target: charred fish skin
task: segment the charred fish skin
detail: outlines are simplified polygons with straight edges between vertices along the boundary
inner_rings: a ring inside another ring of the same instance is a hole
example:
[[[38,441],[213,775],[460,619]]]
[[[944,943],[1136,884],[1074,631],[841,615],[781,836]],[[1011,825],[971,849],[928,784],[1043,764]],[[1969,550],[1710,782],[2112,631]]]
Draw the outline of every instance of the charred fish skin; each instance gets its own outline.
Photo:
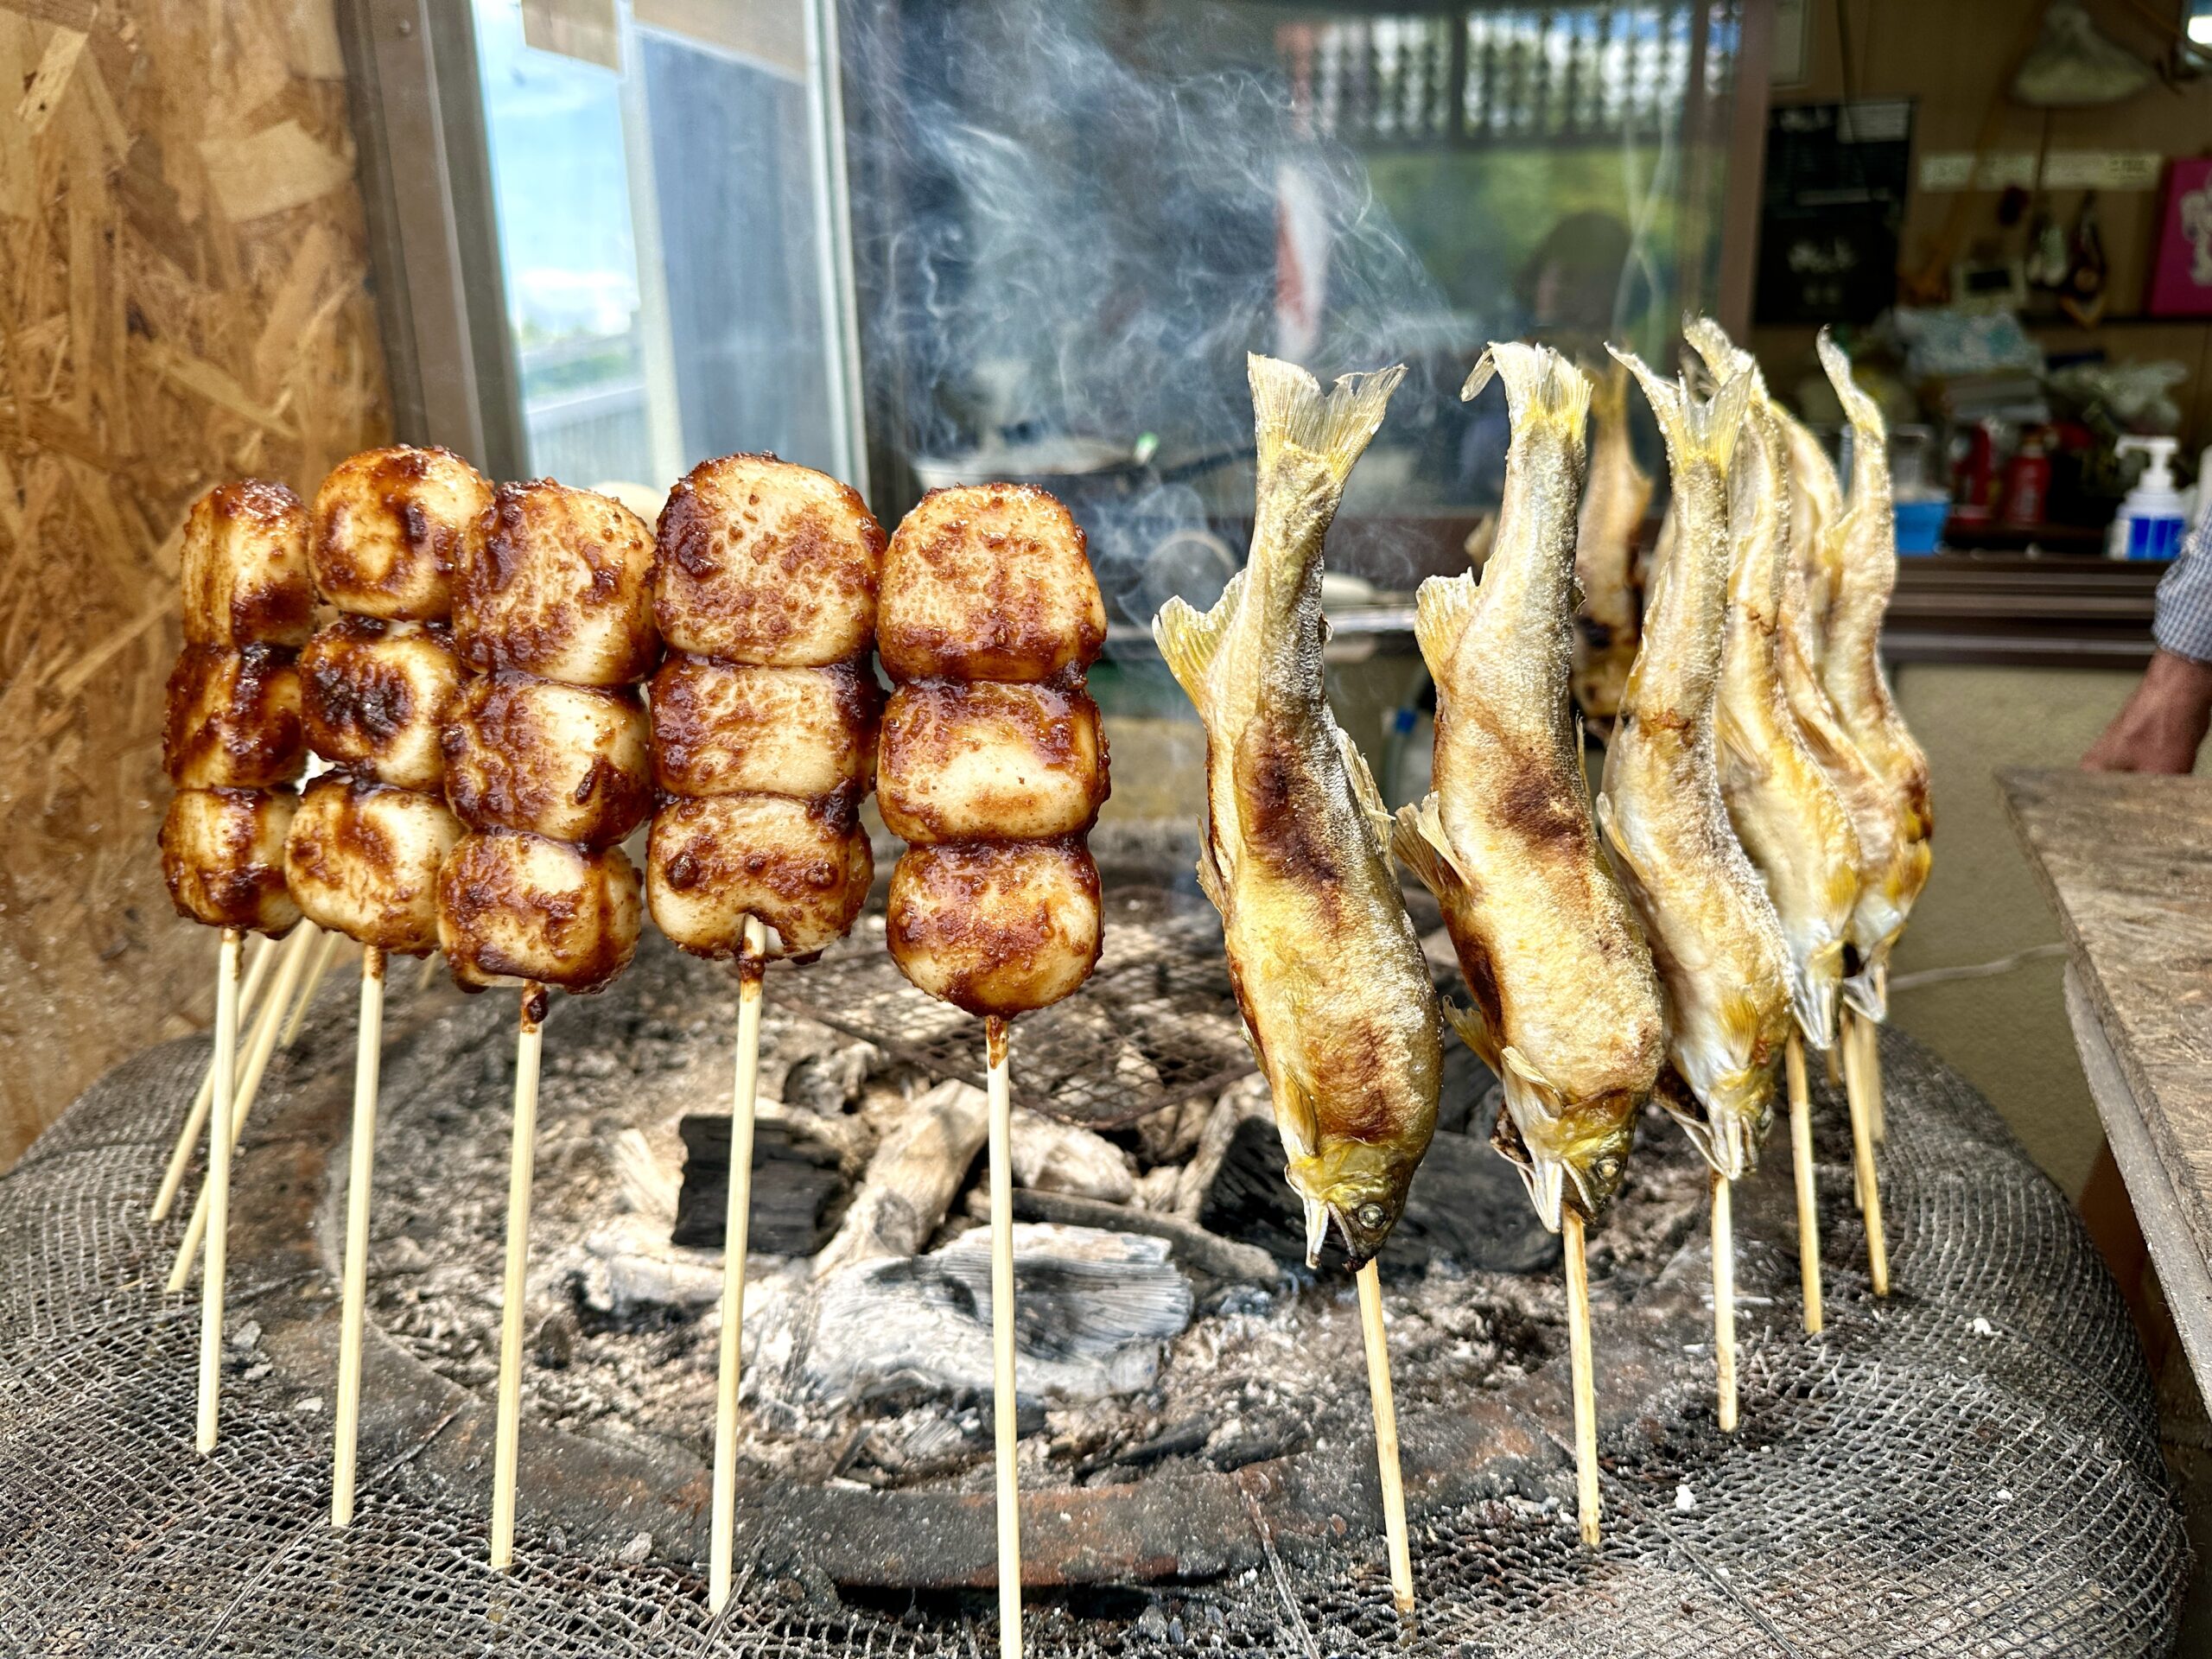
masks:
[[[1543,1224],[1558,1231],[1563,1201],[1594,1217],[1619,1188],[1638,1111],[1651,1092],[1665,1053],[1663,1010],[1652,957],[1599,842],[1567,691],[1573,647],[1577,515],[1589,379],[1554,351],[1522,345],[1492,345],[1462,392],[1470,398],[1494,375],[1504,384],[1513,428],[1497,537],[1481,573],[1429,578],[1418,592],[1417,640],[1437,689],[1434,792],[1398,813],[1393,847],[1437,898],[1476,1007],[1468,1015],[1450,1013],[1471,1049],[1502,1077],[1506,1105],[1497,1130],[1499,1149],[1519,1166]]]
[[[1848,927],[1859,892],[1860,849],[1847,805],[1800,731],[1782,680],[1783,608],[1790,556],[1788,442],[1757,366],[1710,319],[1699,319],[1685,332],[1715,376],[1749,375],[1754,390],[1746,429],[1738,443],[1730,474],[1730,522],[1733,549],[1718,706],[1718,753],[1723,798],[1738,839],[1765,881],[1789,946],[1793,1012],[1808,1043],[1822,1050],[1833,1045]]]
[[[1659,379],[1632,353],[1621,353],[1649,398],[1669,453],[1677,545],[1655,575],[1642,647],[1630,681],[1619,727],[1608,750],[1597,816],[1643,921],[1669,1007],[1669,1061],[1701,1108],[1702,1117],[1668,1102],[1714,1169],[1733,1179],[1751,1168],[1771,1114],[1775,1064],[1787,1035],[1790,1016],[1787,947],[1774,906],[1732,828],[1719,792],[1716,709],[1731,560],[1726,476],[1752,391],[1747,376],[1732,376],[1708,404],[1694,400],[1681,385]]]
[[[1655,481],[1635,461],[1628,423],[1628,371],[1610,359],[1591,385],[1587,477],[1580,502],[1574,546],[1574,573],[1584,595],[1576,620],[1572,688],[1575,703],[1590,720],[1609,721],[1617,716],[1639,642],[1639,606],[1633,577],[1634,542],[1654,495]]]
[[[1928,763],[1897,709],[1880,657],[1880,632],[1897,571],[1885,421],[1873,398],[1856,385],[1849,359],[1824,329],[1817,342],[1821,362],[1852,424],[1853,435],[1851,486],[1836,537],[1836,587],[1829,606],[1821,677],[1846,732],[1886,783],[1899,810],[1900,849],[1885,878],[1885,897],[1896,910],[1899,927],[1924,886],[1931,866],[1933,820]],[[1885,1005],[1887,942],[1859,963],[1847,989],[1855,1006],[1879,1019]]]
[[[1313,377],[1294,365],[1255,355],[1249,361],[1258,442],[1257,510],[1249,560],[1209,613],[1173,599],[1154,620],[1154,638],[1207,732],[1207,796],[1198,880],[1222,917],[1231,979],[1250,1039],[1268,1082],[1291,1184],[1305,1205],[1312,1263],[1333,1219],[1356,1268],[1377,1254],[1402,1214],[1409,1182],[1433,1135],[1443,1058],[1441,1012],[1386,848],[1389,821],[1364,762],[1336,723],[1323,691],[1322,545],[1351,467],[1379,426],[1402,368],[1341,378],[1325,397]]]

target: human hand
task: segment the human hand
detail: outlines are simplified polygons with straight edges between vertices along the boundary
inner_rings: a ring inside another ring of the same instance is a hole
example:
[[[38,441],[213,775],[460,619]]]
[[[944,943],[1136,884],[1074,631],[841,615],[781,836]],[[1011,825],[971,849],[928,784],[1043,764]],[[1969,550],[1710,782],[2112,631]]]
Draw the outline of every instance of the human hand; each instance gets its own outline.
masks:
[[[2194,769],[2196,754],[2212,721],[2212,666],[2161,650],[2155,652],[2144,677],[2125,706],[2080,761],[2082,770],[2186,774]]]

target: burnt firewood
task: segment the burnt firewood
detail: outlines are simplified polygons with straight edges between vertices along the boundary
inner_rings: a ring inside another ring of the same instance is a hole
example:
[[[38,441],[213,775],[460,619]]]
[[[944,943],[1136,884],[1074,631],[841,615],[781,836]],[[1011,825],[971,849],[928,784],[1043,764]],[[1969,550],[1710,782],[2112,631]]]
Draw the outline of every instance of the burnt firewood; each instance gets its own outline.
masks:
[[[851,1201],[855,1188],[842,1150],[800,1123],[764,1115],[755,1122],[748,1247],[757,1254],[782,1255],[811,1255],[834,1235]],[[725,1115],[684,1116],[678,1128],[687,1152],[671,1243],[678,1246],[717,1249],[725,1244],[731,1120]]]
[[[1551,1272],[1560,1260],[1560,1243],[1537,1220],[1517,1173],[1488,1146],[1486,1116],[1473,1121],[1482,1135],[1439,1132],[1415,1176],[1404,1214],[1379,1258],[1386,1276],[1420,1271],[1432,1261],[1444,1257],[1469,1268],[1531,1274]],[[1306,1235],[1301,1211],[1283,1174],[1283,1149],[1273,1122],[1255,1116],[1239,1122],[1226,1154],[1200,1206],[1198,1222],[1206,1230],[1262,1248],[1286,1262],[1303,1262]],[[1344,1262],[1340,1239],[1332,1227],[1323,1265]]]

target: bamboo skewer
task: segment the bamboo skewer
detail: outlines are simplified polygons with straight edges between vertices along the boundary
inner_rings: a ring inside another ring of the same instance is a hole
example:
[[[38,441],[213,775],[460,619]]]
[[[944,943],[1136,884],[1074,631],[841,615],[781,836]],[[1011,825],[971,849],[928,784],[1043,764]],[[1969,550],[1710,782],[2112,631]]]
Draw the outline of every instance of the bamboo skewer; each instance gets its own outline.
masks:
[[[385,960],[381,948],[366,947],[362,963],[343,1278],[342,1321],[336,1400],[332,1525],[340,1529],[350,1524],[354,1509],[368,1233],[379,1077]]]
[[[1793,1030],[1787,1042],[1785,1060],[1798,1217],[1799,1248],[1804,1328],[1808,1334],[1821,1332],[1824,1321],[1819,1229],[1808,1085],[1802,1036]]]
[[[423,958],[417,977],[415,990],[419,995],[428,990],[432,984],[440,959],[440,953],[434,950]]]
[[[279,1045],[288,1050],[294,1045],[302,1029],[321,983],[329,970],[344,936],[334,929],[323,932],[319,951],[292,1007],[291,1013],[279,1039]]]
[[[1866,1051],[1864,1059],[1866,1075],[1866,1090],[1870,1136],[1875,1146],[1878,1147],[1886,1141],[1885,1103],[1878,1039],[1880,1023],[1869,1019],[1864,1022]]]
[[[208,1270],[204,1279],[195,1445],[201,1456],[213,1452],[219,1436],[224,1274],[231,1149],[228,1121],[224,1112],[211,1111],[208,1116],[211,1229]],[[211,1070],[214,1097],[227,1101],[233,1090],[238,1016],[238,969],[241,935],[235,928],[223,931],[219,963],[213,1056]]]
[[[1876,1296],[1886,1296],[1889,1290],[1888,1261],[1868,1107],[1868,1054],[1875,1037],[1874,1026],[1859,1013],[1847,1011],[1841,1046],[1847,1096],[1853,1138],[1854,1167],[1867,1243],[1871,1284]]]
[[[766,946],[766,931],[757,918],[746,917],[741,952],[737,1038],[731,1127],[712,1495],[709,1612],[719,1615],[729,1599],[732,1580],[738,1403],[741,1366],[741,1338]]]
[[[1734,1270],[1732,1243],[1732,1182],[1715,1171],[1712,1179],[1712,1236],[1714,1307],[1717,1405],[1719,1425],[1723,1432],[1733,1433],[1738,1424],[1738,1402]]]
[[[1017,1462],[1018,1426],[1014,1344],[1014,1260],[1012,1231],[1012,1163],[1008,1023],[996,1015],[985,1021],[988,1067],[989,1184],[992,1235],[992,1301],[1001,1659],[1020,1659],[1022,1649],[1021,1558]]]
[[[238,1076],[227,1126],[230,1145],[234,1147],[244,1128],[275,1048],[285,1014],[297,989],[318,931],[314,924],[302,920],[286,943],[275,981],[252,1034],[244,1070]],[[213,1183],[212,1168],[201,1188],[175,1259],[166,1288],[171,1294],[185,1289],[205,1238],[214,1226],[211,1199]]]
[[[213,1058],[175,1145],[149,1218],[157,1224],[167,1219],[183,1180],[193,1150],[203,1132],[213,1095],[214,1071]],[[253,1009],[278,948],[276,942],[264,937],[258,938],[251,962],[247,965],[238,1000],[238,1017],[243,1021]]]
[[[533,980],[523,986],[518,1018],[496,1428],[490,1562],[493,1571],[506,1572],[513,1561],[520,1382],[529,1230],[543,1016],[548,1004],[545,988]]]
[[[1401,1616],[1412,1616],[1415,1605],[1395,1414],[1376,1262],[1371,1259],[1358,1270],[1356,1278],[1372,1408],[1394,1601]]]
[[[1561,1209],[1561,1228],[1568,1312],[1577,1484],[1579,1527],[1583,1543],[1594,1549],[1601,1541],[1601,1513],[1596,1442],[1597,1432],[1592,1332],[1586,1251],[1586,1224],[1583,1216],[1569,1204]]]

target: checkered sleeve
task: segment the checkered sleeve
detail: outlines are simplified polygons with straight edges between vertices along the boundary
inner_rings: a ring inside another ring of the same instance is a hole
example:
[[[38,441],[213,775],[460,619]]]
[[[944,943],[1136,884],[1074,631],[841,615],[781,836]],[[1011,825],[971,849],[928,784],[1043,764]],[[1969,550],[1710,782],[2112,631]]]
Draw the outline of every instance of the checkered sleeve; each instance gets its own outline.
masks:
[[[2160,581],[2156,594],[2153,636],[2160,649],[2202,664],[2212,664],[2212,518],[2199,524],[2183,548],[2183,556]]]

